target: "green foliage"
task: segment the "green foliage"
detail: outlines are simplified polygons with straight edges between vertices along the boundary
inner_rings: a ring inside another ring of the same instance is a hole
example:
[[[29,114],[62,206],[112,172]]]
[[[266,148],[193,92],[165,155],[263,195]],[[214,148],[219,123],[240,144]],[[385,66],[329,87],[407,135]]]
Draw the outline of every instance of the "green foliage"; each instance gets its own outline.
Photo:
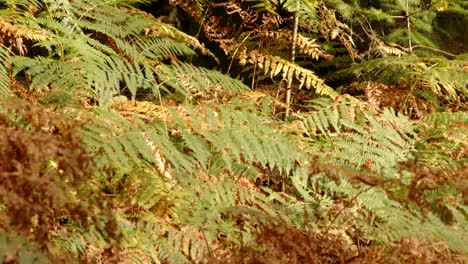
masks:
[[[431,212],[424,214],[417,212],[410,213],[404,209],[401,204],[388,198],[386,194],[380,190],[366,186],[353,186],[345,181],[338,184],[331,181],[326,181],[319,185],[315,184],[311,187],[302,185],[298,180],[298,185],[305,190],[301,193],[308,195],[307,199],[314,199],[306,192],[315,193],[326,193],[320,198],[323,200],[330,200],[334,196],[344,196],[357,201],[359,206],[362,206],[374,214],[370,224],[375,226],[369,234],[375,235],[382,244],[388,241],[396,241],[404,237],[410,236],[424,240],[435,241],[447,241],[449,246],[462,252],[467,252],[466,239],[463,234],[466,234],[466,209],[462,207],[458,209],[450,207],[450,210],[456,218],[455,224],[450,226],[445,223],[438,217]],[[311,182],[317,182],[317,178]]]
[[[439,96],[449,100],[453,100],[460,96],[465,99],[468,93],[466,82],[466,71],[463,60],[450,60],[443,58],[419,58],[415,56],[403,56],[401,57],[387,57],[366,61],[352,67],[349,70],[358,77],[370,80],[375,80],[387,84],[397,84],[404,87],[407,86],[422,90],[427,90]]]
[[[425,142],[431,142],[431,144],[420,144],[420,159],[437,167],[463,167],[467,161],[466,150],[466,143],[468,131],[465,125],[467,122],[467,116],[466,112],[435,112],[423,118],[424,122],[420,128]]]
[[[4,94],[8,92],[9,90],[9,79],[6,66],[7,66],[7,62],[9,58],[7,50],[4,49],[4,47],[0,46],[0,94]]]
[[[468,123],[468,113],[466,112],[435,112],[424,117],[425,124],[436,127],[439,126],[449,126],[455,123],[459,123],[463,124],[464,123]]]
[[[325,147],[325,157],[343,166],[349,166],[354,169],[360,169],[366,166],[373,172],[381,173],[387,177],[395,177],[394,171],[385,171],[385,169],[393,168],[400,162],[406,161],[412,157],[411,153],[414,151],[414,145],[417,140],[417,136],[414,132],[412,126],[407,118],[399,116],[391,109],[385,109],[383,113],[379,115],[364,110],[362,105],[345,101],[345,102],[337,104],[333,104],[329,101],[321,100],[311,101],[314,111],[303,121],[306,132],[309,136],[318,135],[328,138]]]
[[[120,172],[116,175],[122,175],[132,169],[133,165],[142,166],[147,163],[158,167],[158,161],[154,154],[159,148],[164,154],[166,159],[175,165],[177,169],[190,171],[192,168],[191,160],[176,149],[175,143],[171,142],[163,126],[154,125],[150,126],[145,125],[142,121],[138,121],[139,127],[134,123],[107,112],[101,112],[98,118],[94,118],[93,122],[84,127],[84,141],[94,152],[103,154],[98,164],[116,167]]]
[[[216,92],[229,92],[236,93],[243,89],[249,89],[243,83],[219,72],[199,67],[184,63],[180,63],[169,66],[170,65],[161,65],[158,74],[159,77],[165,81],[159,85],[172,87],[182,94],[187,97],[198,94],[208,94]],[[221,83],[223,84],[221,89]]]
[[[164,75],[164,80],[169,81],[184,93],[189,93],[187,85],[194,81],[193,87],[200,83],[200,74],[201,68],[185,66],[164,67],[163,62],[176,57],[190,57],[196,53],[186,45],[202,46],[196,41],[190,38],[173,27],[166,26],[139,13],[132,14],[123,9],[118,9],[110,5],[104,4],[95,5],[87,2],[64,2],[59,5],[53,5],[39,13],[37,19],[29,19],[25,11],[17,10],[23,12],[24,18],[15,27],[27,26],[32,27],[45,36],[45,40],[40,40],[34,45],[39,49],[47,50],[47,56],[36,56],[32,58],[24,56],[16,56],[11,59],[14,66],[13,75],[30,80],[29,87],[38,91],[58,88],[63,89],[93,89],[94,97],[101,101],[108,96],[128,91],[134,97],[138,90],[153,91],[156,96],[160,94],[157,76]],[[212,72],[212,78],[205,81],[206,85],[230,79]],[[178,74],[184,70],[184,78],[172,78],[167,74]],[[232,90],[243,86],[233,81]],[[161,25],[163,30],[153,28]],[[189,40],[185,45],[185,39]]]
[[[0,2],[0,93],[7,97],[0,104],[0,262],[44,262],[117,263],[123,261],[137,263],[270,263],[280,259],[285,263],[307,261],[317,263],[357,262],[366,263],[404,261],[409,254],[456,263],[467,253],[465,197],[467,150],[466,73],[464,55],[454,56],[440,50],[436,24],[442,12],[466,13],[463,1],[258,1],[172,1],[194,17],[203,27],[206,38],[239,63],[230,69],[251,63],[252,90],[242,82],[203,65],[198,54],[214,57],[197,39],[130,6],[151,1],[65,1],[4,1]],[[432,97],[434,107],[418,112],[417,120],[385,102],[417,97],[424,103]],[[280,101],[281,81],[295,81],[290,121],[278,121],[277,116],[285,107]],[[296,37],[297,63],[287,60],[292,37],[289,21],[293,12],[299,17],[301,33]],[[408,252],[406,241],[428,243],[428,247]],[[340,89],[354,95],[339,95],[335,88],[341,85]],[[367,83],[367,88],[353,86],[349,83]],[[299,91],[303,86],[316,92]],[[368,102],[360,96],[363,89]],[[435,56],[446,54],[450,59]]]
[[[15,259],[17,256],[18,263],[22,264],[31,263],[49,263],[49,259],[45,257],[35,245],[31,245],[26,239],[15,232],[9,232],[0,234],[0,260],[11,259]]]
[[[217,110],[209,108],[196,111],[188,105],[186,105],[189,121],[180,117],[174,112],[173,117],[174,125],[159,123],[147,125],[140,120],[133,122],[128,121],[110,113],[102,112],[84,129],[85,141],[95,152],[105,154],[99,164],[107,164],[117,168],[124,173],[132,168],[133,164],[140,166],[148,163],[160,169],[162,165],[155,152],[160,152],[169,163],[172,169],[178,172],[190,174],[198,173],[197,168],[201,168],[207,174],[223,172],[218,168],[224,168],[231,172],[235,172],[244,167],[241,163],[257,163],[263,167],[275,168],[288,173],[294,170],[295,159],[301,159],[300,152],[294,145],[288,137],[281,136],[271,127],[265,124],[261,118],[247,110],[238,110],[231,108],[225,108]],[[177,131],[175,137],[167,134],[166,129]]]

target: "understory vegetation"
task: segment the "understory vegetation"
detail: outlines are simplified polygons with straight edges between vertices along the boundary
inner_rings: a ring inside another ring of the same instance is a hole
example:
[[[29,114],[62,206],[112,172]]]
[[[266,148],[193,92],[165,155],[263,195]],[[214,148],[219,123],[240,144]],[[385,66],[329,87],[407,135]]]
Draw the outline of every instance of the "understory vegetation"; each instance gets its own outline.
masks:
[[[468,110],[467,0],[216,0],[0,0],[0,263],[402,263],[468,263]]]

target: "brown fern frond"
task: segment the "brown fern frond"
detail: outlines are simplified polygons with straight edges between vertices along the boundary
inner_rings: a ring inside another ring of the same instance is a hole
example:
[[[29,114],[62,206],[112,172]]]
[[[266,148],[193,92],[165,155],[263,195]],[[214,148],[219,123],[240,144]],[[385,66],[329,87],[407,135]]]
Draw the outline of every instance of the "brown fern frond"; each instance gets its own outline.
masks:
[[[407,54],[407,50],[403,47],[399,45],[393,44],[395,45],[387,45],[384,43],[378,43],[380,44],[376,46],[370,51],[376,53],[380,53],[386,56],[390,55],[391,56],[395,56],[399,57],[403,55]]]
[[[151,25],[145,29],[145,34],[148,36],[155,37],[153,36],[169,38],[186,44],[193,47],[199,51],[203,54],[208,56],[215,57],[213,53],[204,46],[204,44],[199,42],[198,39],[183,32],[166,23],[157,23]]]
[[[309,38],[302,35],[298,33],[296,41],[296,44],[299,50],[299,53],[304,54],[310,56],[314,59],[318,60],[320,58],[331,59],[333,56],[327,53],[321,49],[320,45],[316,43],[316,39]],[[260,35],[276,39],[276,40],[280,39],[285,40],[290,40],[292,36],[292,32],[283,30],[281,31],[271,31],[261,32]]]
[[[15,21],[9,20],[11,19],[0,18],[0,42],[3,43],[7,42],[13,47],[17,50],[20,55],[23,55],[27,53],[28,47],[24,42],[27,40],[35,42],[46,40],[52,38],[49,35],[39,31],[28,28],[15,25]]]
[[[0,106],[7,111],[0,111],[0,204],[5,206],[6,210],[2,212],[2,217],[6,215],[8,224],[12,229],[40,245],[40,249],[55,259],[57,263],[68,256],[54,256],[55,252],[50,251],[52,240],[63,219],[67,219],[81,223],[84,228],[92,224],[94,211],[90,210],[88,202],[100,195],[91,193],[89,188],[84,186],[85,182],[92,173],[93,162],[86,152],[80,140],[79,128],[74,121],[64,119],[57,115],[49,112],[41,106],[32,104],[20,99],[9,98],[0,102]],[[101,206],[95,201],[94,206]],[[113,236],[113,230],[109,234]]]
[[[320,25],[318,28],[324,38],[328,40],[331,39],[338,39],[348,51],[352,58],[359,58],[360,56],[357,51],[353,40],[353,34],[350,28],[345,24],[339,21],[336,17],[335,11],[327,8],[325,5],[321,5],[320,11],[318,13],[322,20]]]
[[[425,113],[429,113],[433,111],[433,107],[427,102],[418,98],[408,89],[399,89],[393,85],[388,86],[380,83],[368,82],[364,90],[366,96],[368,100],[368,106],[369,110],[380,110],[386,107],[391,107],[405,114],[405,115],[417,118],[422,118]]]

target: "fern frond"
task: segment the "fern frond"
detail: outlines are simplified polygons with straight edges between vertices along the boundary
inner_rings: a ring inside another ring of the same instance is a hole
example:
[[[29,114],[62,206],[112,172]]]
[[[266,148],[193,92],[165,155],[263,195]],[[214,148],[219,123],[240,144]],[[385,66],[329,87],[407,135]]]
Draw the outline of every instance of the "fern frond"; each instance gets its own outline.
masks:
[[[320,45],[316,43],[316,39],[306,37],[301,34],[297,34],[296,44],[299,50],[299,53],[307,55],[317,60],[322,57],[322,58],[331,59],[333,56],[327,53],[321,49]],[[286,39],[288,40],[292,38],[292,33],[289,31],[268,31],[266,32],[261,32],[261,35],[276,39]]]
[[[9,8],[18,7],[16,6],[22,7],[26,9],[29,7],[31,7],[31,5],[40,6],[43,4],[41,0],[17,0],[13,1],[9,0],[1,0],[0,2],[5,5]]]
[[[170,140],[166,134],[159,126],[148,126],[141,123],[137,126],[131,122],[109,113],[103,112],[99,116],[106,119],[94,118],[95,121],[86,126],[83,132],[85,137],[84,141],[94,153],[103,153],[100,156],[100,166],[111,166],[124,173],[131,170],[134,163],[138,166],[143,166],[145,161],[160,169],[163,176],[168,168],[161,159],[160,152],[164,155],[164,159],[171,163],[174,170],[180,170],[191,171],[193,166],[191,157],[184,155]]]
[[[430,124],[429,125],[434,127],[443,126],[449,126],[455,123],[467,124],[468,122],[468,113],[466,112],[461,111],[459,112],[435,112],[428,115],[423,118],[426,124]]]
[[[432,113],[424,117],[420,125],[421,135],[424,139],[424,143],[419,146],[419,159],[429,165],[441,168],[462,168],[467,161],[468,139],[468,129],[465,125],[468,121],[468,116],[466,112],[459,111],[461,112],[438,112]]]
[[[179,263],[183,264],[187,263],[191,263],[190,259],[185,255],[181,248],[186,240],[184,240],[184,236],[178,232],[170,230],[172,231],[169,231],[167,240],[159,240],[158,246],[160,249],[159,258],[168,262],[169,263]],[[194,239],[188,241],[198,241]]]
[[[10,62],[8,51],[2,46],[0,44],[0,95],[5,94],[10,91],[10,79],[8,75],[7,68]]]
[[[38,40],[37,46],[47,49],[49,54],[45,56],[37,56],[33,59],[20,57],[15,57],[13,61],[14,69],[14,75],[26,73],[31,81],[30,85],[32,89],[45,90],[57,88],[64,89],[89,89],[95,94],[95,98],[104,106],[109,104],[107,97],[128,90],[133,97],[139,90],[153,91],[158,96],[160,92],[158,88],[164,89],[164,85],[158,85],[159,81],[177,83],[186,82],[194,78],[195,83],[191,89],[205,92],[215,86],[221,91],[224,89],[232,91],[245,88],[242,84],[214,71],[208,71],[191,66],[156,66],[167,60],[173,61],[177,57],[189,57],[197,54],[187,44],[191,45],[202,50],[206,54],[210,54],[196,39],[140,13],[118,8],[105,2],[98,4],[91,2],[64,2],[50,7],[44,11],[43,15],[34,20],[26,17],[21,20],[23,25],[34,22],[34,27],[41,32],[47,32],[49,38]],[[172,80],[157,80],[157,76],[164,76],[169,74]],[[156,24],[158,25],[158,31],[150,28]],[[67,74],[70,78],[56,78]],[[225,83],[224,87],[218,86],[220,82]],[[189,89],[182,89],[186,95]],[[174,78],[176,74],[181,74],[178,78]]]
[[[377,53],[377,52],[381,54],[383,56],[395,56],[400,57],[408,53],[407,52],[403,47],[402,47],[398,45],[387,45],[383,43],[378,43],[380,44],[372,48],[371,52]]]
[[[392,109],[385,109],[381,116],[374,115],[360,108],[358,104],[352,104],[347,102],[329,105],[323,105],[323,102],[319,101],[322,105],[316,105],[316,111],[303,121],[304,126],[307,132],[313,135],[317,135],[316,131],[320,131],[322,135],[333,138],[333,144],[330,156],[336,163],[350,166],[356,169],[366,166],[371,170],[377,172],[394,167],[400,162],[404,161],[410,158],[416,142],[417,135],[413,131],[412,125],[406,118],[398,116]],[[391,172],[385,172],[386,175],[392,177]]]
[[[274,56],[267,54],[262,54],[254,50],[244,57],[240,57],[240,63],[243,64],[249,63],[258,65],[260,69],[264,70],[265,74],[270,74],[271,79],[281,73],[284,80],[295,77],[299,82],[300,80],[299,89],[304,86],[308,89],[314,88],[317,94],[326,95],[332,98],[338,96],[337,92],[323,82],[324,81],[315,75],[315,73],[310,70],[303,68],[298,65],[276,56]]]
[[[44,32],[31,29],[23,25],[17,25],[19,24],[14,25],[10,22],[13,22],[0,17],[0,31],[4,36],[1,37],[5,39],[5,36],[12,39],[19,39],[30,40],[36,42],[49,39],[52,37]]]
[[[351,72],[358,76],[380,81],[387,84],[399,84],[403,86],[408,85],[408,82],[413,83],[420,88],[431,91],[439,96],[444,96],[453,101],[457,97],[457,93],[466,96],[468,93],[466,79],[465,77],[467,70],[462,60],[449,60],[442,58],[433,58],[429,59],[419,58],[415,56],[408,55],[397,58],[393,57],[388,57],[375,59],[361,63],[350,68]]]
[[[136,49],[134,54],[129,54],[134,58],[140,57],[158,61],[160,61],[164,59],[168,59],[174,57],[193,56],[197,54],[186,45],[182,43],[169,39],[153,38],[148,38],[150,39],[135,43],[138,45],[138,49]]]
[[[317,13],[316,7],[318,6],[318,2],[312,1],[298,0],[300,1],[292,0],[286,0],[283,4],[284,8],[293,13],[296,12],[298,15],[300,22],[312,27],[317,26],[319,23],[319,17]]]
[[[263,166],[267,166],[271,168],[276,168],[287,173],[291,172],[296,167],[295,162],[303,159],[295,145],[289,137],[278,134],[273,127],[263,123],[261,118],[247,110],[237,110],[229,108],[214,110],[216,109],[204,108],[205,115],[197,115],[195,111],[189,111],[192,122],[191,128],[198,134],[203,136],[208,141],[212,151],[221,155],[227,169],[231,171],[236,167],[236,163],[246,162],[251,164],[255,162]],[[203,152],[208,146],[193,148],[194,153],[194,157],[203,157]],[[180,131],[187,131],[183,126]]]
[[[402,205],[396,201],[389,199],[385,192],[377,187],[370,188],[364,185],[352,185],[344,179],[338,184],[331,180],[318,182],[320,183],[312,186],[321,176],[316,174],[309,184],[300,179],[294,181],[298,189],[302,189],[301,194],[304,195],[306,200],[314,200],[312,194],[317,193],[327,196],[336,196],[340,197],[344,196],[359,202],[359,206],[363,207],[374,215],[372,222],[365,224],[375,226],[369,233],[373,238],[380,242],[396,241],[404,237],[411,237],[434,242],[442,241],[448,244],[451,248],[460,252],[467,252],[466,241],[466,220],[463,215],[466,208],[460,209],[451,208],[452,212],[456,215],[457,222],[452,225],[448,225],[432,213],[422,214],[414,211],[411,213],[403,209]]]
[[[154,21],[145,29],[145,34],[151,37],[152,36],[163,37],[172,39],[178,42],[186,44],[202,52],[202,54],[215,58],[217,60],[216,56],[208,49],[194,37],[187,34],[170,25]]]
[[[466,214],[466,207],[460,210],[453,208],[452,210],[458,217],[458,222],[452,226],[447,225],[438,217],[431,213],[427,213],[426,215],[418,214],[413,215],[400,209],[394,209],[392,219],[388,222],[380,226],[383,232],[379,235],[387,238],[385,239],[396,240],[400,238],[409,236],[418,238],[423,240],[427,240],[435,242],[439,241],[443,241],[448,244],[450,248],[464,254],[468,253],[468,241],[467,237],[468,231],[466,217],[460,218],[459,216]],[[388,229],[390,232],[384,232]]]
[[[229,91],[236,93],[244,89],[249,89],[246,85],[239,81],[231,78],[228,76],[216,71],[194,66],[186,63],[179,63],[171,66],[162,64],[158,66],[157,73],[160,78],[165,81],[159,85],[169,85],[184,95],[189,95],[197,92],[210,93],[219,90]]]

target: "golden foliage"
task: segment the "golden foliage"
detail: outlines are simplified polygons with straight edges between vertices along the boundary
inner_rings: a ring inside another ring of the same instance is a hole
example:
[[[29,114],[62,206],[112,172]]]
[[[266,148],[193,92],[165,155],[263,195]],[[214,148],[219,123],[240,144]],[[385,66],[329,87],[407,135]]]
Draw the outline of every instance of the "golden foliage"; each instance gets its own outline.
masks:
[[[287,80],[293,77],[300,82],[299,89],[303,87],[310,89],[314,88],[318,94],[326,95],[332,98],[339,96],[332,88],[325,84],[323,80],[316,76],[312,71],[290,62],[277,56],[272,56],[268,54],[261,54],[255,50],[246,55],[240,54],[240,63],[245,65],[248,62],[252,64],[257,64],[259,68],[264,70],[265,75],[269,74],[271,78],[275,77],[281,73],[282,79]]]
[[[12,47],[15,47],[18,51],[21,56],[27,53],[28,46],[23,41],[28,40],[35,42],[46,40],[52,38],[48,35],[43,32],[28,28],[16,26],[14,20],[2,18],[0,16],[0,43],[5,43],[3,42],[8,41]]]
[[[317,60],[320,58],[331,59],[333,56],[323,51],[318,43],[316,39],[306,37],[298,33],[297,37],[296,44],[299,49],[299,53],[307,55]],[[292,32],[284,30],[282,31],[272,31],[262,32],[259,34],[278,40],[288,40],[292,39]]]

